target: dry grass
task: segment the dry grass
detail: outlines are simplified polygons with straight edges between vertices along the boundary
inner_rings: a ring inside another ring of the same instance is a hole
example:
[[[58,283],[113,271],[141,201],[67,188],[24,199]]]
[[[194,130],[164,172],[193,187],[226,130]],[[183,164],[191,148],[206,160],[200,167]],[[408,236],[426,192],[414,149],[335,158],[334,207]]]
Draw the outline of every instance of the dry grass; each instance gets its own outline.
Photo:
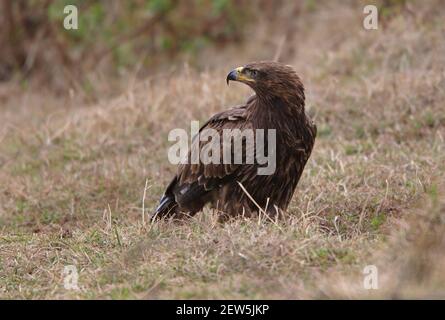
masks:
[[[385,20],[379,31],[366,31],[361,28],[361,5],[327,3],[309,11],[296,22],[295,48],[284,56],[301,74],[308,92],[308,109],[315,117],[320,132],[314,151],[290,207],[288,218],[275,224],[260,219],[236,220],[220,225],[212,212],[206,211],[183,223],[161,222],[151,225],[142,223],[141,214],[144,185],[148,181],[144,207],[147,213],[152,210],[176,168],[167,162],[168,132],[175,127],[188,128],[190,120],[204,120],[217,111],[244,100],[250,91],[240,86],[225,87],[224,79],[227,70],[246,61],[272,56],[277,43],[273,27],[238,50],[221,53],[214,61],[226,59],[201,72],[187,67],[142,81],[129,80],[119,97],[102,99],[94,104],[82,103],[82,93],[76,91],[66,97],[55,97],[48,93],[19,89],[13,85],[1,85],[0,92],[2,126],[0,133],[0,296],[6,298],[266,298],[445,297],[444,256],[445,194],[443,183],[445,168],[445,44],[443,40],[445,11],[438,5],[421,6],[423,2],[410,3],[409,9]],[[362,268],[370,264],[378,265],[380,274],[380,289],[370,292],[363,288]],[[80,291],[68,291],[63,288],[63,267],[72,264],[78,267]],[[100,77],[93,81],[107,83]]]

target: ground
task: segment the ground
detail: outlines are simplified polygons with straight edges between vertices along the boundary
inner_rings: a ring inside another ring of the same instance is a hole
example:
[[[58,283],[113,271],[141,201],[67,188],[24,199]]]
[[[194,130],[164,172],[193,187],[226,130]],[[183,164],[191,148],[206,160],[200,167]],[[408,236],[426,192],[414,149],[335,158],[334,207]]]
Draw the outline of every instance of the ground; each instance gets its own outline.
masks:
[[[313,11],[296,24],[295,50],[285,56],[302,77],[307,93],[307,109],[317,123],[319,136],[285,219],[273,222],[266,219],[238,219],[220,224],[215,213],[207,209],[192,219],[180,223],[169,221],[151,222],[147,219],[176,169],[167,160],[168,132],[175,128],[189,129],[191,119],[204,121],[214,113],[244,101],[251,92],[240,84],[225,86],[226,71],[253,59],[271,57],[276,47],[269,44],[261,56],[255,55],[266,41],[261,35],[237,50],[228,50],[224,59],[202,70],[180,64],[170,72],[144,79],[131,78],[98,99],[85,100],[86,92],[77,87],[62,95],[9,83],[0,84],[0,227],[0,298],[149,298],[385,298],[414,297],[445,297],[445,186],[445,73],[444,10],[438,6],[425,6],[416,1],[410,9],[383,21],[376,32],[364,30],[361,25],[363,15],[360,6],[339,5]],[[365,290],[363,269],[374,264],[378,271],[378,290]],[[64,288],[64,268],[70,265],[77,267],[79,291]],[[111,86],[106,78],[95,76],[90,82]]]

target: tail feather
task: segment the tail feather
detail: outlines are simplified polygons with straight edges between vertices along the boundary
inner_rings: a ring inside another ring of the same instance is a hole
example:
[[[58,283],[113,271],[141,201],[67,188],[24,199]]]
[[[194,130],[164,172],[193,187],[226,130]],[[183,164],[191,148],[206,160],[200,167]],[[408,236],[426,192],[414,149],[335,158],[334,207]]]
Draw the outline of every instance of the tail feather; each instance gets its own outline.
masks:
[[[177,205],[176,200],[175,202],[174,196],[170,195],[164,195],[161,199],[159,204],[152,216],[152,219],[161,218],[175,213]]]
[[[195,182],[190,184],[186,183],[178,186],[178,179],[176,176],[170,183],[160,201],[158,206],[152,215],[152,219],[175,216],[178,217],[182,214],[193,215],[197,212],[202,209],[202,208],[208,200],[207,196],[212,188],[206,189],[206,187]]]

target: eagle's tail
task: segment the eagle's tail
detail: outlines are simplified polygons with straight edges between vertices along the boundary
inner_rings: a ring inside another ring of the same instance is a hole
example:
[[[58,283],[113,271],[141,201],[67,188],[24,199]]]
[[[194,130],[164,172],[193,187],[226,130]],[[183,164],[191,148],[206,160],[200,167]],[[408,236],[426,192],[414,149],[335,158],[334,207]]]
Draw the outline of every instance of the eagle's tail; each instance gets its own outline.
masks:
[[[159,204],[155,211],[154,211],[152,215],[152,219],[155,219],[164,217],[172,215],[176,213],[176,209],[178,206],[175,200],[173,195],[169,195],[165,194],[161,199]]]

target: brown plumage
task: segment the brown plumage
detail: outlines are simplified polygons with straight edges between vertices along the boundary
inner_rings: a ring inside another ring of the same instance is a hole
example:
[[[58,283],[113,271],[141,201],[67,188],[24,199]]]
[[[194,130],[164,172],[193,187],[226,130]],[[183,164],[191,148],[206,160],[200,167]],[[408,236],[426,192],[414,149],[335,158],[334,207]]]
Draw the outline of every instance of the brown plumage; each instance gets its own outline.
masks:
[[[289,66],[274,62],[256,62],[234,70],[227,76],[227,81],[232,80],[242,82],[250,86],[255,93],[246,103],[215,115],[201,127],[200,132],[204,129],[214,129],[223,137],[223,129],[276,129],[276,169],[271,175],[259,175],[257,170],[261,165],[256,161],[252,164],[247,164],[244,159],[242,164],[204,164],[200,162],[196,164],[180,164],[176,175],[168,186],[153,217],[192,215],[199,211],[208,203],[220,212],[230,216],[241,214],[249,216],[259,212],[258,206],[272,215],[287,208],[313,147],[316,134],[316,126],[305,113],[305,98],[303,84],[293,69]],[[202,151],[206,144],[201,142],[199,147]],[[267,134],[265,134],[266,145],[268,143]],[[243,153],[247,144],[243,144]],[[234,157],[232,148],[232,160]],[[223,151],[221,146],[221,156]]]

